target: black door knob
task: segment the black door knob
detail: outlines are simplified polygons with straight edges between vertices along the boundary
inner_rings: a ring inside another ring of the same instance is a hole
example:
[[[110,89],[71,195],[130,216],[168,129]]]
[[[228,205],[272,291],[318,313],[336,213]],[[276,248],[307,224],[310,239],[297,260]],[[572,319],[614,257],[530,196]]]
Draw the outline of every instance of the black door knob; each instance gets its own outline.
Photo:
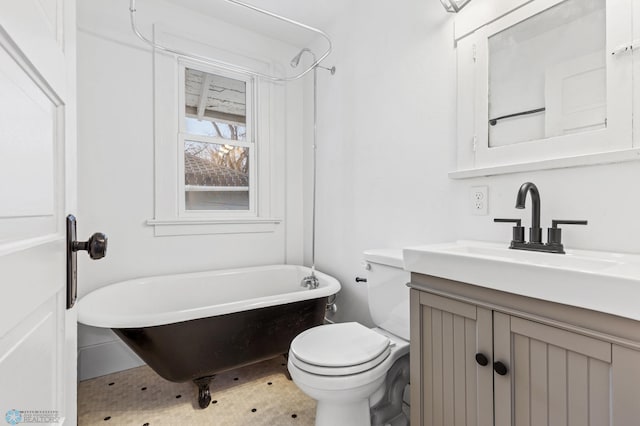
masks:
[[[95,233],[88,239],[88,252],[91,259],[100,259],[105,257],[107,249],[107,236],[103,233]]]
[[[96,260],[105,257],[107,248],[107,243],[108,241],[106,235],[102,233],[95,233],[85,242],[79,242],[77,241],[73,242],[73,251],[85,250],[89,253],[90,258]]]
[[[477,353],[475,356],[475,358],[477,362],[480,366],[487,366],[489,362],[488,358],[483,354],[481,353]]]
[[[503,376],[507,374],[508,370],[507,366],[501,362],[499,361],[494,363],[494,371],[499,375]]]
[[[88,241],[82,242],[77,240],[76,217],[70,214],[66,217],[66,232],[67,242],[66,246],[67,256],[67,309],[71,309],[74,305],[77,297],[77,251],[82,250],[86,250],[92,259],[100,259],[105,257],[107,248],[107,237],[102,233],[96,233],[91,236]]]

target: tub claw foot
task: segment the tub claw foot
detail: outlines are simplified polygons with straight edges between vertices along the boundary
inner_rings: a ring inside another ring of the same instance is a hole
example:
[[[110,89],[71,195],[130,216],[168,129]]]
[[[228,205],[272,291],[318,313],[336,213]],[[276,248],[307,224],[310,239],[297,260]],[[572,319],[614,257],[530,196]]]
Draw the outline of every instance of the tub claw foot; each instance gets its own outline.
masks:
[[[199,407],[203,409],[208,407],[211,401],[211,397],[210,390],[207,384],[203,387],[199,387],[199,392],[198,399]]]
[[[207,408],[210,404],[211,400],[210,383],[213,379],[213,377],[202,377],[204,378],[195,379],[194,382],[198,387],[198,398],[199,408],[203,409]]]

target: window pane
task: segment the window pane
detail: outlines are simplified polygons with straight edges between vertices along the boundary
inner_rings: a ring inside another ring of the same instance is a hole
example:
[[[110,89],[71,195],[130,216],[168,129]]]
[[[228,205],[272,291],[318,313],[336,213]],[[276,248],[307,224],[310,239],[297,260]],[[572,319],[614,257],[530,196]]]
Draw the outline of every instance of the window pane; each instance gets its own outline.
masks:
[[[233,125],[228,123],[216,122],[205,120],[199,120],[196,118],[186,117],[185,120],[186,127],[185,128],[186,133],[212,137],[218,137],[230,140],[235,140],[246,141],[246,126]]]
[[[222,144],[205,143],[192,141],[185,141],[185,210],[249,210],[249,148]]]
[[[187,133],[222,138],[230,140],[246,140],[246,82],[202,71],[186,68],[185,73],[185,129]]]

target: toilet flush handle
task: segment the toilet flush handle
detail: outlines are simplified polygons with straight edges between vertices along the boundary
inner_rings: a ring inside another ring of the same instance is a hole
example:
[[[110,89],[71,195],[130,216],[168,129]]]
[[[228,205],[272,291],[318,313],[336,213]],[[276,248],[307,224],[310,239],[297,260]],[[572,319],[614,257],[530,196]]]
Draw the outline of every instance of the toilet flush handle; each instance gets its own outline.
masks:
[[[362,261],[361,264],[362,268],[367,271],[370,271],[371,269],[371,265],[370,263],[366,261]],[[368,279],[360,277],[356,277],[355,280],[356,283],[366,283]]]

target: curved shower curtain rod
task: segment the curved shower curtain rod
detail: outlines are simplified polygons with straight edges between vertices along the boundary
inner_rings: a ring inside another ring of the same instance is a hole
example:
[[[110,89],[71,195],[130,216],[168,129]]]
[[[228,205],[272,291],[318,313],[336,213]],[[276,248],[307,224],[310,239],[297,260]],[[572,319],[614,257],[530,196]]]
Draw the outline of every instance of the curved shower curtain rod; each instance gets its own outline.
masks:
[[[321,63],[332,51],[332,44],[328,35],[321,30],[257,7],[242,2],[237,0],[223,0],[229,3],[235,4],[274,18],[313,32],[323,37],[328,42],[328,47],[326,51],[306,69],[298,74],[291,77],[279,77],[263,73],[247,68],[204,56],[202,56],[170,48],[157,43],[145,37],[137,28],[135,15],[136,13],[135,0],[130,0],[130,5],[129,10],[132,30],[140,39],[155,49],[185,57],[214,64],[229,71],[242,72],[274,82],[287,82],[297,80],[303,77]]]

